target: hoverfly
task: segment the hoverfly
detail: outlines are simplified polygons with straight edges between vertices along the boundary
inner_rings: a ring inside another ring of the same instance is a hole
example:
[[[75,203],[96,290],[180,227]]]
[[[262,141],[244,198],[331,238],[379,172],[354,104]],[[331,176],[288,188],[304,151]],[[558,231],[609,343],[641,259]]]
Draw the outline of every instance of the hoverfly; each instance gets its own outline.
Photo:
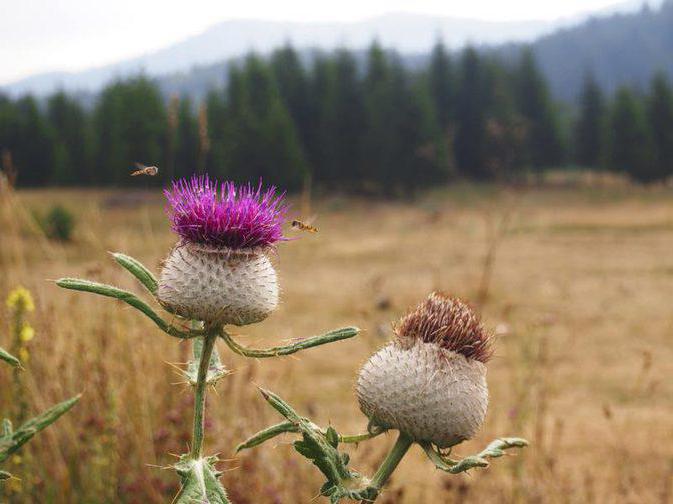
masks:
[[[145,166],[144,164],[135,162],[136,170],[131,173],[131,176],[147,175],[148,176],[156,176],[158,172],[158,167],[154,166]]]
[[[312,233],[317,233],[318,229],[308,223],[303,222],[299,220],[293,220],[291,224],[292,228]]]

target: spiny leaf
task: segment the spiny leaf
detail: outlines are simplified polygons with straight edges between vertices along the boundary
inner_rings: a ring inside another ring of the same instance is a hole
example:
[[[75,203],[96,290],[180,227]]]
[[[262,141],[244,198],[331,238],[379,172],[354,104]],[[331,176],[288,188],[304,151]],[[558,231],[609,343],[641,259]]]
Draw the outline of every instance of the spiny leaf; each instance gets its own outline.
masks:
[[[340,453],[335,447],[339,441],[339,434],[330,426],[324,433],[311,421],[298,415],[292,407],[277,395],[267,390],[260,389],[264,397],[270,405],[288,420],[289,424],[296,427],[303,438],[294,442],[294,447],[296,451],[311,461],[323,474],[328,480],[320,489],[321,495],[330,497],[330,503],[336,503],[343,499],[362,500],[372,495],[373,487],[370,486],[369,481],[356,472],[351,470],[347,466],[349,458]],[[278,424],[289,431],[289,426],[285,424]]]
[[[131,273],[135,278],[139,280],[148,291],[153,295],[155,295],[158,288],[158,282],[151,271],[147,268],[139,261],[132,257],[121,253],[111,253],[115,261]]]
[[[17,358],[10,354],[2,348],[0,346],[0,360],[4,361],[15,367],[19,367],[20,366],[20,362]]]
[[[505,454],[505,450],[513,448],[522,448],[528,446],[528,442],[524,439],[520,438],[500,438],[493,441],[483,450],[478,454],[469,456],[457,461],[444,456],[440,453],[429,443],[420,443],[429,459],[433,462],[438,469],[454,474],[464,472],[477,467],[487,467],[489,463],[488,459],[501,457]]]
[[[239,452],[245,449],[249,449],[257,446],[272,438],[285,433],[291,432],[295,433],[299,432],[299,428],[294,423],[286,421],[271,426],[260,431],[238,445],[235,452]]]
[[[176,472],[181,476],[181,488],[174,501],[175,504],[230,504],[225,490],[219,482],[220,473],[215,469],[214,465],[217,461],[217,457],[208,457],[195,460],[184,454],[181,459],[175,466]]]
[[[193,340],[193,359],[188,363],[187,368],[184,372],[190,384],[196,385],[198,373],[199,364],[201,357],[203,345],[203,338],[197,338]],[[228,374],[226,367],[222,364],[216,347],[214,347],[212,352],[206,377],[206,383],[210,384],[214,384],[223,377]]]
[[[267,358],[288,355],[310,348],[354,337],[361,331],[356,327],[345,327],[328,332],[324,334],[300,340],[290,345],[274,347],[266,349],[256,349],[243,346],[236,342],[229,334],[224,331],[220,334],[230,348],[235,352],[246,357],[259,358]]]
[[[188,339],[202,335],[197,332],[186,332],[178,329],[169,324],[153,311],[150,306],[133,294],[127,291],[108,285],[81,279],[67,278],[63,278],[56,281],[58,286],[66,289],[87,292],[118,299],[137,309],[148,317],[161,329],[168,334],[175,337],[183,339]]]
[[[58,404],[41,414],[27,421],[17,429],[11,432],[11,423],[8,429],[6,422],[3,430],[9,431],[8,435],[4,434],[0,441],[0,462],[4,461],[37,433],[44,429],[56,421],[61,416],[71,409],[79,400],[82,395],[79,395]]]

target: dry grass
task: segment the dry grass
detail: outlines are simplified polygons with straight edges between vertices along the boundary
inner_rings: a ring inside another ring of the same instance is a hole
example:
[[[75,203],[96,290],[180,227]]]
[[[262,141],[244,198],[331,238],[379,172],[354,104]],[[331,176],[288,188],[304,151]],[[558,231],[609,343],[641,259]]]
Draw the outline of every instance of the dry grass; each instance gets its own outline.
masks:
[[[256,383],[276,391],[308,416],[348,433],[360,432],[366,426],[351,389],[361,362],[390,336],[389,323],[435,287],[472,300],[481,295],[484,320],[500,334],[489,374],[491,404],[487,422],[479,438],[457,448],[456,453],[469,454],[500,434],[529,437],[533,445],[520,455],[495,461],[490,469],[458,477],[439,473],[415,450],[403,461],[382,501],[390,503],[488,502],[673,502],[673,361],[671,291],[673,276],[673,203],[667,190],[645,191],[622,186],[601,189],[547,189],[518,194],[490,188],[461,187],[427,196],[415,205],[331,199],[316,205],[320,232],[280,246],[277,261],[284,292],[282,307],[268,322],[240,331],[246,342],[267,345],[352,323],[366,329],[359,338],[274,361],[248,361],[223,352],[223,360],[235,373],[222,381],[209,403],[207,449],[229,459],[236,442],[279,418],[264,404],[255,389]],[[172,243],[158,193],[132,195],[107,192],[40,191],[1,196],[0,293],[20,283],[35,293],[37,309],[30,319],[37,330],[24,378],[33,411],[83,390],[85,396],[73,412],[32,442],[10,469],[21,476],[12,501],[48,503],[168,502],[176,489],[175,475],[159,467],[171,464],[174,454],[184,451],[190,433],[191,394],[168,363],[185,362],[189,348],[160,333],[149,322],[121,304],[84,294],[62,292],[46,280],[64,276],[79,276],[136,288],[105,252],[119,249],[156,268]],[[223,463],[224,481],[235,503],[309,503],[321,484],[317,471],[304,463],[285,439]],[[51,244],[32,226],[29,211],[40,211],[59,201],[79,215],[75,244]],[[394,439],[387,435],[352,450],[354,467],[370,473]],[[493,252],[490,240],[506,209],[513,208],[506,234]],[[11,387],[0,387],[1,414],[10,414]],[[0,309],[0,345],[7,344],[8,313]],[[0,368],[0,384],[10,383],[9,371]],[[483,285],[485,263],[491,270],[488,287]]]

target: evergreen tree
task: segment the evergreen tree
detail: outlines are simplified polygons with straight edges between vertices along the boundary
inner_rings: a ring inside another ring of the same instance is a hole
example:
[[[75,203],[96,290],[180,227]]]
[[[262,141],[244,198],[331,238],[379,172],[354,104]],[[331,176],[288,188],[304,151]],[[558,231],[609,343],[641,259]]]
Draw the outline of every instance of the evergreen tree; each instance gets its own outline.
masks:
[[[368,51],[366,75],[364,82],[365,122],[366,126],[363,149],[363,164],[366,168],[365,181],[372,183],[389,195],[394,193],[396,181],[399,177],[400,161],[395,152],[398,128],[397,124],[400,118],[396,101],[395,78],[391,64],[387,55],[377,42],[374,42]]]
[[[610,169],[627,174],[634,180],[642,182],[650,182],[656,178],[657,174],[653,173],[650,150],[650,136],[644,111],[641,103],[628,88],[622,87],[617,91],[612,108],[610,130],[610,146],[609,155]]]
[[[449,127],[454,119],[455,115],[456,97],[456,84],[452,62],[449,54],[448,54],[442,41],[440,40],[435,45],[431,53],[428,71],[428,85],[433,107],[434,107],[437,121],[442,130],[446,131]]]
[[[250,55],[246,60],[240,75],[236,78],[241,81],[231,86],[227,108],[230,119],[229,138],[227,153],[227,174],[237,180],[245,181],[263,178],[267,184],[276,184],[291,190],[301,187],[308,173],[304,154],[293,121],[282,99],[272,72],[267,64],[257,56]]]
[[[14,164],[18,171],[18,180],[21,184],[33,186],[45,185],[51,180],[51,171],[54,159],[53,137],[52,132],[39,109],[36,101],[31,95],[18,100],[16,104],[17,116],[17,131],[15,149],[13,156]]]
[[[227,110],[226,100],[221,91],[211,90],[206,97],[207,137],[208,148],[206,166],[206,171],[212,176],[222,178],[227,178],[226,170],[228,162],[227,157],[227,153],[229,137],[229,127],[228,114],[233,112]],[[229,72],[229,83],[228,90],[229,96],[236,96],[234,90],[238,88],[240,80],[240,73],[236,67],[232,66]],[[230,109],[237,103],[236,99],[231,99]],[[200,143],[203,144],[202,137]]]
[[[280,95],[292,118],[303,149],[313,141],[311,119],[311,103],[308,99],[310,83],[306,71],[299,58],[298,54],[290,44],[286,42],[286,45],[272,54],[270,62]]]
[[[198,122],[196,116],[194,115],[192,101],[188,98],[184,98],[180,100],[177,116],[177,135],[176,154],[175,158],[176,164],[176,177],[187,177],[197,172],[197,168],[199,153],[199,137]]]
[[[517,73],[518,88],[517,93],[519,112],[526,121],[527,129],[527,138],[526,147],[528,162],[536,171],[559,164],[563,159],[563,149],[556,111],[551,101],[547,85],[536,64],[532,51],[528,49],[523,53]]]
[[[55,154],[50,181],[56,184],[73,185],[83,185],[91,182],[91,150],[88,120],[84,110],[78,102],[61,91],[51,96],[48,101],[47,108],[47,117],[53,134]]]
[[[673,93],[665,75],[661,73],[653,77],[647,109],[649,123],[652,135],[653,178],[662,179],[669,177],[673,174]]]
[[[352,55],[347,51],[342,49],[335,52],[330,82],[326,99],[328,105],[325,108],[326,119],[323,125],[330,125],[321,130],[324,145],[328,145],[327,150],[331,155],[330,160],[335,166],[328,171],[339,174],[341,181],[352,187],[358,184],[363,174],[362,158],[363,140],[365,133],[365,112],[362,86],[358,77],[357,65]]]
[[[604,101],[601,89],[591,75],[587,75],[584,84],[580,100],[580,114],[575,126],[575,160],[579,165],[598,169],[603,158],[606,114]]]
[[[464,176],[477,179],[484,179],[488,177],[485,146],[486,138],[487,104],[485,100],[485,91],[487,84],[484,68],[477,52],[474,48],[466,48],[461,55],[460,68],[460,81],[456,114],[457,125],[455,147],[455,155],[459,173]]]

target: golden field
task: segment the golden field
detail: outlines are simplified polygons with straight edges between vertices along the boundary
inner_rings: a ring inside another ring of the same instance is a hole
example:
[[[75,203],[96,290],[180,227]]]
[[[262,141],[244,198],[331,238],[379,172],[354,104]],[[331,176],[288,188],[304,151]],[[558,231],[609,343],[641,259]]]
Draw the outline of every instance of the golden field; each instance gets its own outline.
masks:
[[[390,324],[434,288],[480,303],[484,321],[497,335],[496,355],[489,365],[490,406],[487,422],[478,438],[454,448],[454,455],[470,455],[498,436],[523,436],[531,441],[530,448],[493,461],[490,468],[457,477],[438,472],[415,447],[402,463],[380,501],[389,503],[514,502],[565,503],[673,503],[673,193],[669,190],[613,186],[512,190],[464,185],[428,194],[411,203],[329,197],[313,203],[318,234],[287,233],[300,238],[280,245],[275,259],[283,287],[282,306],[268,321],[236,331],[243,343],[265,347],[350,324],[364,329],[357,338],[273,360],[247,360],[218,349],[231,372],[209,396],[206,452],[221,454],[224,483],[234,503],[316,503],[322,476],[292,449],[289,436],[234,457],[234,446],[253,432],[281,419],[261,398],[256,386],[272,389],[307,417],[345,433],[361,432],[367,427],[353,394],[354,378],[361,363],[390,337]],[[107,251],[124,251],[156,269],[175,240],[164,217],[161,191],[137,192],[48,190],[1,194],[0,208],[0,290],[3,298],[17,284],[29,288],[35,297],[36,311],[27,316],[36,333],[28,345],[29,360],[18,388],[7,365],[0,367],[0,416],[13,416],[17,390],[33,413],[82,391],[83,397],[75,409],[29,443],[5,468],[18,476],[3,497],[12,503],[169,503],[177,488],[177,477],[167,468],[186,447],[191,429],[191,393],[173,367],[188,360],[190,345],[168,337],[126,304],[88,294],[62,291],[49,281],[62,276],[83,277],[143,292],[126,272],[114,263]],[[60,202],[77,216],[74,242],[63,244],[46,240],[32,218]],[[395,439],[392,433],[350,448],[353,468],[371,474]],[[0,346],[10,348],[10,314],[3,303],[0,312]]]

